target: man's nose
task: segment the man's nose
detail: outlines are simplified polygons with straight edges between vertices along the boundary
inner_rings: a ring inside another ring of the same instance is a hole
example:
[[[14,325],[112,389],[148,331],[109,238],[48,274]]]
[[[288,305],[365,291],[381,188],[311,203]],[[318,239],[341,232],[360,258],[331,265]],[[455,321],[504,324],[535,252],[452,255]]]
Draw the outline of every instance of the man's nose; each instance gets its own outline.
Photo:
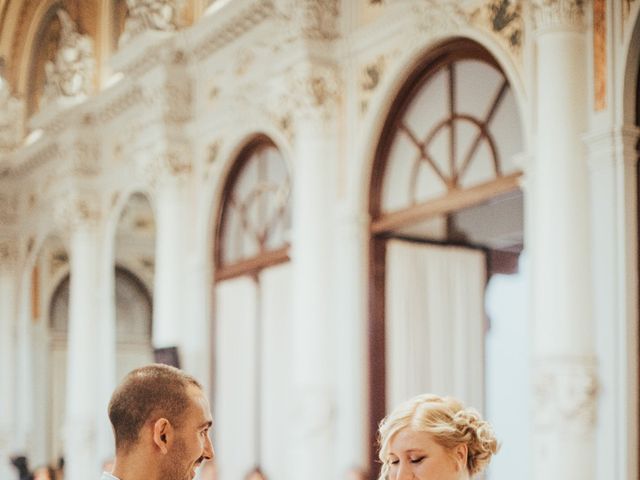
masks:
[[[206,440],[206,442],[204,448],[203,457],[208,460],[210,460],[214,458],[215,454],[212,443],[211,439],[208,434]]]

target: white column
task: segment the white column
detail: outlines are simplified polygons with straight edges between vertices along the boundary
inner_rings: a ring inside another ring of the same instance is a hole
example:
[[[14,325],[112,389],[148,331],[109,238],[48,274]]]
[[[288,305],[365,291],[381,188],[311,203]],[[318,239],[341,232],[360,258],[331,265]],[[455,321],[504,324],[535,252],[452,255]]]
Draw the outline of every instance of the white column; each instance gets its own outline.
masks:
[[[188,279],[191,242],[194,219],[191,197],[190,152],[183,148],[167,154],[162,154],[152,160],[155,169],[156,243],[156,253],[153,308],[153,347],[178,346],[181,359],[185,359],[185,349],[184,340],[187,332],[192,332],[186,312],[189,283]],[[184,365],[184,360],[182,367],[189,371],[189,365]]]
[[[114,238],[107,238],[103,234],[100,245],[99,272],[97,298],[99,315],[97,329],[98,329],[97,360],[99,367],[99,381],[97,386],[96,445],[97,457],[101,464],[106,460],[115,457],[114,440],[111,426],[108,416],[108,404],[116,385],[116,351],[117,347],[116,328],[115,270],[114,245]]]
[[[99,335],[103,312],[100,311],[100,289],[105,286],[100,282],[102,245],[98,211],[94,205],[89,205],[83,200],[66,205],[70,235],[70,294],[67,363],[67,385],[64,435],[65,447],[65,480],[80,480],[96,477],[100,472],[101,460],[98,456],[97,445],[97,418],[106,414],[99,409],[99,390],[101,381]]]
[[[198,252],[191,252],[186,262],[188,270],[187,275],[188,280],[186,302],[183,316],[189,319],[189,332],[199,332],[196,334],[186,335],[183,341],[184,348],[183,355],[185,369],[199,380],[207,394],[211,394],[211,360],[212,350],[211,323],[209,304],[207,300],[207,294],[211,289],[211,281],[208,276],[208,269],[206,264],[207,256],[205,252],[201,250]],[[210,238],[207,234],[202,238]]]
[[[333,215],[331,209],[335,201],[335,164],[337,160],[337,119],[334,110],[334,98],[330,97],[332,77],[331,71],[306,65],[307,70],[301,71],[297,82],[300,106],[295,124],[293,171],[293,220],[292,224],[293,310],[292,330],[293,356],[293,396],[295,407],[294,415],[293,450],[290,478],[310,480],[325,480],[334,476],[335,395],[334,360],[339,353],[333,340],[335,336],[331,294],[332,288],[331,252]],[[313,94],[320,93],[325,96],[319,98]]]
[[[534,190],[532,199],[534,256],[532,276],[534,409],[533,444],[533,479],[595,479],[595,449],[594,430],[597,388],[592,310],[591,235],[589,216],[589,189],[586,153],[582,138],[586,130],[588,114],[586,37],[584,31],[584,10],[588,3],[577,0],[536,0],[537,88],[535,99],[537,106],[536,119],[537,125]]]
[[[612,130],[590,134],[587,138],[592,194],[594,289],[594,310],[601,389],[598,406],[597,439],[598,462],[595,478],[633,478],[636,473],[638,458],[638,405],[637,401],[638,381],[638,283],[637,194],[636,177],[638,156],[636,147],[640,134],[638,127],[626,126]]]
[[[18,314],[16,334],[16,417],[16,433],[14,443],[16,451],[27,454],[32,450],[32,443],[34,431],[34,411],[33,406],[34,392],[32,322],[32,275],[31,264],[28,269],[21,273],[18,297]]]
[[[15,381],[16,363],[14,355],[15,334],[17,322],[16,296],[17,292],[16,255],[15,240],[8,240],[0,239],[0,363],[2,367],[0,374],[0,479],[11,479],[15,477],[15,471],[9,462],[9,458],[14,452],[13,438],[15,430],[15,412],[16,386]]]
[[[341,359],[336,366],[337,392],[336,471],[333,478],[346,478],[347,472],[355,470],[367,471],[369,467],[368,462],[368,406],[367,345],[368,333],[367,310],[368,280],[367,276],[369,219],[368,215],[354,213],[341,215],[338,220],[335,242],[335,273],[332,287],[335,292],[335,316],[338,326],[334,337],[336,342],[336,358]]]

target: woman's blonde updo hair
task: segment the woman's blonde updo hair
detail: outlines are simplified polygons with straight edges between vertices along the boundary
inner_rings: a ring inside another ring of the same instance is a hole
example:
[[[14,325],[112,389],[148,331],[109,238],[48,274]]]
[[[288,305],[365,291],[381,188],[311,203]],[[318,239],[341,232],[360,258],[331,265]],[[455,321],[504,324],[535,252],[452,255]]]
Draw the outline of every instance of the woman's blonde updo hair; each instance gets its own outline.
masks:
[[[467,460],[467,470],[471,476],[481,472],[488,464],[492,456],[498,449],[498,443],[488,422],[484,421],[476,410],[464,407],[461,402],[449,397],[441,397],[431,394],[424,394],[413,398],[399,406],[379,424],[379,457],[382,463],[381,473],[378,480],[386,480],[389,469],[388,458],[389,444],[393,436],[401,430],[407,427],[416,432],[426,432],[432,435],[437,443],[448,449],[452,448],[460,444],[466,444],[468,449]]]

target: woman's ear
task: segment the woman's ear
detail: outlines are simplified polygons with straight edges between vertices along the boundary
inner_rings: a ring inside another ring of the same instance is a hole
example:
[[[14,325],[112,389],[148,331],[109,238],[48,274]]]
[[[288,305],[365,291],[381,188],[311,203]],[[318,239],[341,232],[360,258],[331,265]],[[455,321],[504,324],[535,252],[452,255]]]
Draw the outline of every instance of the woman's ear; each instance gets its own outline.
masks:
[[[468,446],[463,443],[456,445],[453,449],[454,459],[455,459],[458,471],[461,471],[467,468]]]
[[[158,447],[162,454],[167,454],[169,445],[172,440],[173,430],[171,423],[165,418],[160,418],[154,423],[153,428],[153,438],[154,444]]]

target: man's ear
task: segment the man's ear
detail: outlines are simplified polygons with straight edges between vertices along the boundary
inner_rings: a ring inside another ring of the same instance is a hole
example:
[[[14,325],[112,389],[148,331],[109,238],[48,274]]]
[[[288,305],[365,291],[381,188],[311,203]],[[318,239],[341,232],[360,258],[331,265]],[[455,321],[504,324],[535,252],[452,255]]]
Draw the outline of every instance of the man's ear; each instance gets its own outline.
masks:
[[[468,448],[467,444],[464,443],[456,445],[453,449],[453,455],[457,465],[458,471],[462,471],[466,469],[467,465]]]
[[[167,454],[169,445],[171,443],[173,434],[173,428],[170,422],[165,418],[159,418],[153,425],[153,439],[154,443],[161,452],[163,454]]]

